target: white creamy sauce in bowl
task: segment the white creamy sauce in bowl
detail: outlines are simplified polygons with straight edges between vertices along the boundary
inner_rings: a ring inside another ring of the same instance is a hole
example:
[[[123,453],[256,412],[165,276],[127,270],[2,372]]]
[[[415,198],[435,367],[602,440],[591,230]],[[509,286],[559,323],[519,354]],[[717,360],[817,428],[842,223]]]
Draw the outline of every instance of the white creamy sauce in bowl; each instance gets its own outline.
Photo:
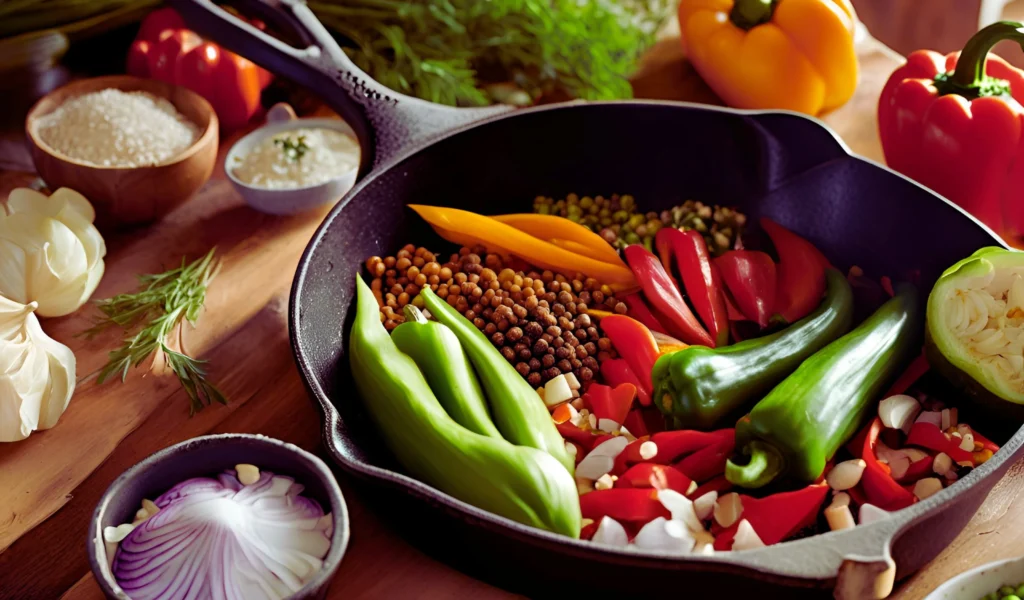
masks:
[[[334,129],[318,127],[287,130],[265,136],[243,155],[236,155],[231,166],[232,175],[241,182],[252,187],[279,190],[294,189],[315,186],[355,170],[359,166],[360,150],[358,142],[352,137]]]

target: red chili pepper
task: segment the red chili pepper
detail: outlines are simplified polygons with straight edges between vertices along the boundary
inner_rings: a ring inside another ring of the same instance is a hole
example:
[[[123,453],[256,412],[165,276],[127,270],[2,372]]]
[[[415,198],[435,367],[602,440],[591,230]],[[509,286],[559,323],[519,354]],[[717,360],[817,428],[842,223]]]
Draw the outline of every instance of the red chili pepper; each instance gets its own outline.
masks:
[[[565,440],[566,443],[574,446],[576,450],[575,455],[575,464],[578,465],[586,455],[587,451],[582,445],[575,442],[571,440]]]
[[[636,396],[636,387],[629,383],[623,383],[613,388],[605,385],[594,383],[588,387],[587,391],[582,398],[585,406],[599,419],[609,419],[620,425],[623,424]]]
[[[1000,447],[996,444],[983,436],[972,428],[972,431],[975,442],[981,443],[984,449],[987,449],[994,453],[998,452]]]
[[[626,359],[607,359],[600,363],[600,372],[606,382],[614,388],[624,384],[631,384],[635,387],[638,400],[642,406],[651,406],[651,400],[650,389],[646,389],[637,374]],[[634,362],[645,363],[640,368],[644,369],[649,375],[653,366],[653,361],[648,367],[646,364],[650,357],[646,348],[643,353],[637,353],[633,355]],[[627,425],[627,429],[635,435],[639,435],[632,428]],[[609,316],[605,320],[613,317]]]
[[[761,218],[760,225],[770,238],[779,256],[775,299],[773,312],[779,315],[788,323],[792,323],[802,318],[814,310],[820,303],[825,292],[825,267],[827,261],[822,254],[814,245],[768,218]]]
[[[670,518],[670,513],[657,498],[657,490],[648,488],[613,488],[602,490],[596,490],[580,495],[580,502],[582,517],[592,519],[597,523],[604,517],[608,516],[618,521],[647,522],[658,517]]]
[[[917,499],[914,495],[903,488],[892,478],[888,467],[878,461],[874,448],[884,427],[880,417],[876,417],[866,429],[859,456],[865,461],[866,466],[863,472],[860,485],[868,502],[885,510],[894,511],[913,504]]]
[[[911,463],[904,476],[897,480],[901,483],[912,483],[922,478],[932,476],[933,472],[933,468],[934,456],[927,456],[929,457]]]
[[[610,473],[614,475],[620,475],[628,470],[631,465],[646,461],[639,453],[640,446],[645,442],[649,440],[649,436],[645,435],[636,439],[628,444],[615,458],[613,467]]]
[[[570,422],[556,424],[556,427],[564,439],[574,442],[588,452],[593,448],[595,439],[598,437],[589,431],[585,431]]]
[[[641,294],[638,292],[625,296],[624,300],[628,307],[628,315],[640,322],[652,331],[668,334],[665,328],[652,312]]]
[[[653,388],[651,377],[651,371],[659,356],[659,352],[657,344],[649,329],[638,321],[624,315],[611,315],[601,319],[600,324],[602,330],[611,341],[617,351],[626,361],[638,380],[637,389],[643,390],[649,401]],[[604,363],[602,369],[604,373]]]
[[[657,447],[657,453],[650,461],[660,464],[670,464],[685,456],[709,446],[719,443],[723,438],[722,430],[714,432],[705,432],[693,430],[680,430],[657,433],[651,436],[651,440]]]
[[[974,463],[973,450],[969,451],[964,450],[959,447],[960,439],[956,437],[948,438],[939,427],[931,423],[923,422],[915,422],[912,427],[907,437],[907,445],[917,446],[937,452],[944,452],[955,462],[967,462]]]
[[[595,521],[581,528],[580,539],[587,541],[591,540],[600,524],[600,520],[595,520]]]
[[[713,265],[703,236],[695,230],[683,232],[670,226],[659,230],[656,235],[656,245],[667,272],[671,273],[671,263],[673,257],[682,280],[686,293],[711,336],[718,346],[726,345],[728,341],[728,316],[721,284],[721,276]]]
[[[634,436],[647,438],[649,434],[646,424],[644,420],[644,416],[640,409],[632,409],[628,413],[623,426]]]
[[[696,482],[705,482],[724,473],[726,464],[735,449],[735,429],[726,429],[714,433],[719,434],[719,441],[696,452],[676,463],[676,467]]]
[[[682,494],[686,494],[691,484],[692,480],[680,471],[672,466],[649,463],[638,463],[619,476],[615,483],[615,488],[641,488],[670,489]]]
[[[689,344],[715,347],[715,341],[703,328],[683,299],[676,285],[655,256],[640,245],[629,245],[623,251],[626,260],[641,286],[645,297],[655,311],[664,318],[659,317],[659,321],[668,329],[668,333]]]
[[[763,252],[743,250],[731,250],[716,258],[715,262],[721,274],[722,278],[736,305],[747,318],[756,322],[763,328],[768,325],[776,294],[776,267],[770,256]]]
[[[693,499],[699,498],[709,492],[714,491],[721,495],[727,492],[733,488],[733,485],[726,479],[724,475],[720,475],[706,482],[698,487],[689,497]]]
[[[742,321],[750,321],[737,306],[731,294],[726,291],[723,295],[725,301],[727,312],[727,316],[730,324]],[[721,272],[716,261],[712,262],[721,276]]]
[[[740,495],[743,510],[738,521],[716,535],[714,548],[721,551],[730,550],[740,521],[746,519],[765,546],[781,542],[815,522],[829,489],[827,484],[813,484],[799,490],[775,494],[762,498]]]

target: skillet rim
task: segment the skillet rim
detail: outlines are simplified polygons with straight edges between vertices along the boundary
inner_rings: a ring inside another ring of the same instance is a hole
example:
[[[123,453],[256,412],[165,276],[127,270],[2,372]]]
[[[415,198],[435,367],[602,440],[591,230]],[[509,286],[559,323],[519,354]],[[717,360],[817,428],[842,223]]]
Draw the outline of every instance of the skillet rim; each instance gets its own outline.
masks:
[[[593,101],[571,101],[504,112],[462,125],[415,144],[371,168],[327,215],[307,244],[298,265],[289,297],[288,326],[293,356],[308,394],[315,400],[322,417],[322,439],[334,462],[347,471],[376,480],[450,513],[455,512],[468,524],[534,544],[557,545],[561,552],[653,568],[679,570],[706,569],[712,566],[716,570],[743,569],[758,573],[762,578],[798,584],[835,579],[839,570],[831,567],[833,560],[818,555],[818,560],[772,560],[788,549],[792,559],[809,559],[818,545],[841,548],[836,554],[840,563],[845,559],[891,560],[890,549],[903,531],[939,512],[942,507],[953,508],[957,496],[985,480],[1018,454],[1024,444],[1024,426],[1018,429],[994,457],[955,484],[881,521],[844,531],[830,532],[744,552],[717,552],[711,556],[683,555],[664,552],[624,550],[575,539],[530,527],[470,505],[405,474],[343,457],[333,442],[340,415],[318,382],[305,351],[299,321],[303,289],[311,261],[328,231],[350,201],[377,179],[414,155],[440,141],[477,127],[526,114],[564,110],[580,107],[630,107],[659,106],[729,114],[753,118],[783,116],[809,121],[848,157],[884,171],[914,185],[938,201],[957,211],[991,236],[994,244],[1009,247],[1001,237],[962,208],[928,188],[874,160],[855,154],[834,130],[819,119],[795,111],[739,109],[687,102],[660,100]]]

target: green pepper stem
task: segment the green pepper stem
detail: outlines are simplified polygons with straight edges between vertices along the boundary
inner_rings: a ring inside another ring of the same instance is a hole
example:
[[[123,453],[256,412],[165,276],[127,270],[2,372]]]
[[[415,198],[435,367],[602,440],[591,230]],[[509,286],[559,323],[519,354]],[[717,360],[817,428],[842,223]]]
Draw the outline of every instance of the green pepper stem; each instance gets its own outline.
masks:
[[[750,456],[749,462],[745,465],[738,465],[731,460],[726,461],[725,478],[732,484],[746,488],[759,488],[766,485],[782,472],[784,463],[783,459],[779,451],[772,446],[760,441],[752,441],[743,449],[743,453]]]
[[[428,320],[421,310],[417,307],[411,304],[408,304],[403,307],[403,312],[406,322],[413,322],[421,324],[426,324]]]
[[[738,27],[744,30],[749,30],[758,25],[769,22],[773,15],[778,0],[736,0],[730,12],[729,17],[731,22]]]
[[[951,73],[941,73],[934,79],[940,95],[957,94],[972,99],[988,96],[1002,96],[1011,93],[1008,81],[987,76],[985,70],[988,54],[995,45],[1004,40],[1011,40],[1019,44],[1024,50],[1024,25],[1018,22],[1002,21],[985,27],[971,37],[960,54],[955,70]]]

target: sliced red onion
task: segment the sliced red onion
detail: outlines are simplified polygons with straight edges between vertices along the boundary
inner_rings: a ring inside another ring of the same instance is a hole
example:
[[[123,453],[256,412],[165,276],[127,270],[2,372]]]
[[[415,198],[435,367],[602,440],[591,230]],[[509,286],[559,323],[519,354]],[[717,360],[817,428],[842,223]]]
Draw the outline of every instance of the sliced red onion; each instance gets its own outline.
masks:
[[[228,471],[215,478],[195,478],[179,483],[154,501],[160,510],[141,523],[121,541],[114,558],[112,571],[122,589],[134,600],[189,600],[193,599],[234,600],[280,599],[295,594],[322,566],[322,560],[329,550],[333,520],[315,500],[300,495],[304,487],[290,478],[263,471],[256,483],[246,486],[240,483],[234,471]]]

